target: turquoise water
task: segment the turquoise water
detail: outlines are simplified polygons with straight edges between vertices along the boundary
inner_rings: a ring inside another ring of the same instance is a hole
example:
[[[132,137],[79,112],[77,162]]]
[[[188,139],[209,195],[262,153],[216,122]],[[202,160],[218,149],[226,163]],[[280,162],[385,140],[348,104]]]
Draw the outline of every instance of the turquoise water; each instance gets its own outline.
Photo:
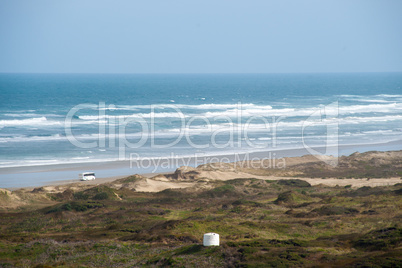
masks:
[[[215,155],[228,153],[288,149],[339,144],[358,144],[373,148],[373,144],[402,140],[402,73],[369,73],[363,74],[198,74],[174,75],[142,74],[0,74],[0,168],[49,164],[78,163],[121,160],[130,158],[177,157],[199,155]]]

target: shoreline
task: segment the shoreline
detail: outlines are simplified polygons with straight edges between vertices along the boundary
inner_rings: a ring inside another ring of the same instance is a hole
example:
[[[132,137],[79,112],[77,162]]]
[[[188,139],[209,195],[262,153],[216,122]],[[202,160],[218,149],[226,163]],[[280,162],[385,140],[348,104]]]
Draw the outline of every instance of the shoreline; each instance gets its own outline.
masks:
[[[297,157],[307,155],[312,155],[305,149],[286,149],[233,154],[229,154],[212,156],[206,156],[175,158],[162,158],[165,162],[163,167],[153,165],[162,163],[156,159],[140,160],[143,166],[135,168],[130,167],[130,160],[118,161],[49,165],[16,167],[4,168],[0,169],[0,188],[14,190],[24,188],[32,188],[50,185],[62,185],[80,182],[78,179],[78,174],[86,171],[92,171],[96,173],[97,179],[94,181],[88,181],[84,184],[98,184],[112,181],[121,178],[135,174],[139,174],[145,177],[152,177],[161,174],[166,174],[171,173],[181,166],[190,166],[195,167],[203,164],[217,162],[233,162],[256,159],[269,159],[274,161],[286,157]],[[402,140],[397,141],[377,144],[366,145],[342,145],[338,146],[338,156],[349,155],[355,152],[380,151],[402,150]],[[319,152],[327,148],[324,147],[317,147],[313,149]]]

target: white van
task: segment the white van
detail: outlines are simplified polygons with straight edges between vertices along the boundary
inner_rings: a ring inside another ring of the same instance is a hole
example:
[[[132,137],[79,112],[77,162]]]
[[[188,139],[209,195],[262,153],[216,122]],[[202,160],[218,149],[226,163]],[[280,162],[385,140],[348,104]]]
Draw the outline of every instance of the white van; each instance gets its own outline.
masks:
[[[87,172],[79,174],[79,179],[82,181],[95,180],[95,173],[93,172]]]

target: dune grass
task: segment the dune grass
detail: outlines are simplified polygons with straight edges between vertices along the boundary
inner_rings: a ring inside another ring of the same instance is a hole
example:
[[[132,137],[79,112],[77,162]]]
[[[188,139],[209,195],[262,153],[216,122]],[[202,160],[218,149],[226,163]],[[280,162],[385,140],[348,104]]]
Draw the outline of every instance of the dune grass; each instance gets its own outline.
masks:
[[[167,190],[157,193],[140,193],[122,188],[118,190],[104,186],[99,186],[65,195],[51,194],[56,203],[48,207],[1,212],[0,217],[0,267],[102,267],[118,265],[124,267],[174,266],[179,267],[255,267],[268,266],[275,267],[342,266],[397,267],[402,264],[401,253],[401,185],[359,189],[307,185],[304,181],[296,180],[288,182],[278,181],[267,181],[248,178],[225,181],[210,182],[212,188],[204,190],[197,189]],[[202,235],[207,232],[220,233],[221,247],[202,247]]]

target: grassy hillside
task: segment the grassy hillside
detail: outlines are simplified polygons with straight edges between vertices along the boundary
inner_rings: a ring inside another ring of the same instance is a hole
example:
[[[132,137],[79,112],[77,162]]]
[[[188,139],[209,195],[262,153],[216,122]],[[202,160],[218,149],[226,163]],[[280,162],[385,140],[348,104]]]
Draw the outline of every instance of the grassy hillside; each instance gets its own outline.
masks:
[[[129,186],[137,177],[119,181],[119,188],[102,185],[80,191],[68,189],[61,193],[44,193],[40,191],[29,193],[31,205],[7,210],[0,213],[0,267],[141,267],[164,266],[189,267],[302,267],[402,267],[401,184],[382,187],[353,189],[349,187],[312,186],[302,180],[272,181],[250,178],[208,182],[208,186],[174,190],[170,189],[155,193],[145,193],[137,192]],[[202,247],[202,235],[207,232],[220,233],[221,247]],[[10,198],[8,193],[0,193],[1,201],[5,202]],[[41,198],[33,198],[37,193]]]

